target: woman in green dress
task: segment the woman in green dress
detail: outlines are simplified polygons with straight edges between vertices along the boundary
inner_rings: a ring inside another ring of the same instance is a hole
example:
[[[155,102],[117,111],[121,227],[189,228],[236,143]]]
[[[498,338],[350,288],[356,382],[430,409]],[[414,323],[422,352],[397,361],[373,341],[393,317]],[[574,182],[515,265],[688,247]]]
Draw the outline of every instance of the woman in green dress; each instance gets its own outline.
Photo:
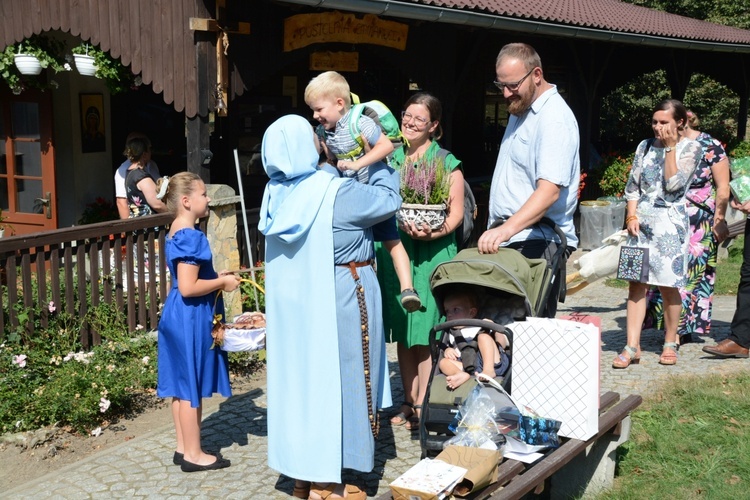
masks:
[[[444,159],[445,168],[450,171],[451,186],[446,219],[440,228],[433,230],[428,226],[417,227],[412,223],[407,225],[399,224],[401,241],[410,257],[414,286],[422,300],[422,308],[412,313],[407,313],[399,301],[400,288],[389,255],[380,244],[377,250],[378,276],[382,291],[385,333],[397,344],[398,360],[404,392],[404,400],[397,414],[391,418],[392,425],[404,425],[413,430],[417,429],[421,406],[424,399],[431,368],[431,358],[429,348],[429,333],[431,328],[439,322],[441,315],[430,290],[429,279],[433,270],[437,265],[454,257],[457,252],[455,229],[463,222],[464,192],[464,180],[460,161],[436,143],[442,134],[441,121],[442,105],[437,98],[427,93],[419,93],[412,96],[405,104],[402,114],[401,130],[406,140],[404,146],[394,151],[390,164],[398,171],[404,164],[417,165],[423,161],[433,161],[436,157]]]

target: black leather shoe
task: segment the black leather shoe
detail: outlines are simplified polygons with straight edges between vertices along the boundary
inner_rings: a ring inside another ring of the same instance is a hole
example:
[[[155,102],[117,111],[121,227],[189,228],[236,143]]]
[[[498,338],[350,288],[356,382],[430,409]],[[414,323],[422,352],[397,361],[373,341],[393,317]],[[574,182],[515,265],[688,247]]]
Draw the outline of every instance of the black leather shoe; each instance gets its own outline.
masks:
[[[184,472],[197,472],[202,471],[215,470],[225,468],[230,466],[231,462],[228,460],[223,458],[217,457],[216,461],[210,464],[206,465],[201,465],[190,462],[183,459],[181,466],[181,470]]]
[[[176,465],[182,465],[182,464],[184,460],[184,454],[175,451],[173,455],[173,464]],[[216,456],[220,458],[222,458],[222,456],[220,452],[206,452],[207,454]]]
[[[723,358],[746,358],[750,357],[749,349],[741,346],[729,339],[726,339],[714,346],[706,346],[702,348],[703,352]]]

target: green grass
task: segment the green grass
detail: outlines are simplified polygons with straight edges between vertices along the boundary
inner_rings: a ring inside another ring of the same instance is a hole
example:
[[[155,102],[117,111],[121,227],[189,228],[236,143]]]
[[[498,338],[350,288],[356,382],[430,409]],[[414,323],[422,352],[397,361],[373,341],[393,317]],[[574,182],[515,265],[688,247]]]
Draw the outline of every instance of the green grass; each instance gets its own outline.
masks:
[[[633,425],[629,441],[620,447],[614,488],[598,496],[597,499],[716,498],[747,498],[750,485],[750,423],[746,417],[750,412],[750,372],[741,372],[730,376],[714,375],[693,378],[685,377],[669,379],[658,395],[648,398],[632,415]]]
[[[720,295],[736,295],[740,277],[740,269],[743,258],[744,236],[738,236],[729,248],[728,257],[720,261],[717,266],[717,273],[715,287],[715,294]],[[613,278],[608,278],[604,283],[608,286],[616,288],[627,288],[630,282]]]
[[[743,258],[744,236],[738,236],[729,248],[729,254],[728,258],[721,260],[717,266],[717,276],[715,286],[715,293],[718,295],[736,295],[740,277],[740,268],[742,264]]]

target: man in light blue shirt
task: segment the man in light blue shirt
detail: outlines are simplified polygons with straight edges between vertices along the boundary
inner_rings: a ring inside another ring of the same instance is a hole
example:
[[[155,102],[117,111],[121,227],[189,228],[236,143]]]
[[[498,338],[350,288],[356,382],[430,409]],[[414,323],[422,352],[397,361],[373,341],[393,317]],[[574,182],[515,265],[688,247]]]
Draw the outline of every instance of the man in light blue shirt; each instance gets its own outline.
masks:
[[[489,211],[489,229],[477,240],[480,253],[495,253],[501,245],[516,248],[527,257],[534,258],[544,257],[551,261],[560,242],[550,227],[536,224],[544,217],[550,218],[560,228],[567,238],[565,257],[577,247],[573,216],[576,209],[580,173],[579,144],[580,138],[576,118],[556,87],[545,80],[539,56],[531,46],[520,43],[514,43],[503,46],[496,60],[496,86],[502,90],[511,116],[502,141],[491,185]],[[554,279],[545,316],[554,316],[561,283],[564,279],[565,259],[561,259],[559,275]],[[497,221],[504,221],[500,226],[492,228]]]

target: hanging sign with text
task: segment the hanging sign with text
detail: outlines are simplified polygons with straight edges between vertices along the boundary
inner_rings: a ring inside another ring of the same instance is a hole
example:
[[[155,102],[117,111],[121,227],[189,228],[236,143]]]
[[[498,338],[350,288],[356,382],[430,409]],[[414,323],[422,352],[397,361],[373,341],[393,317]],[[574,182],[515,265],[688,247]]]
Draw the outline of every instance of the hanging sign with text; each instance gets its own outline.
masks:
[[[325,52],[314,52],[310,54],[310,60],[309,69],[315,71],[339,71],[358,72],[358,60],[359,54],[356,52],[335,52],[327,51]]]
[[[316,43],[341,42],[346,43],[367,43],[405,50],[409,25],[392,21],[383,20],[369,13],[359,20],[355,15],[338,12],[326,12],[317,14],[301,14],[284,19],[284,51],[287,52]]]

